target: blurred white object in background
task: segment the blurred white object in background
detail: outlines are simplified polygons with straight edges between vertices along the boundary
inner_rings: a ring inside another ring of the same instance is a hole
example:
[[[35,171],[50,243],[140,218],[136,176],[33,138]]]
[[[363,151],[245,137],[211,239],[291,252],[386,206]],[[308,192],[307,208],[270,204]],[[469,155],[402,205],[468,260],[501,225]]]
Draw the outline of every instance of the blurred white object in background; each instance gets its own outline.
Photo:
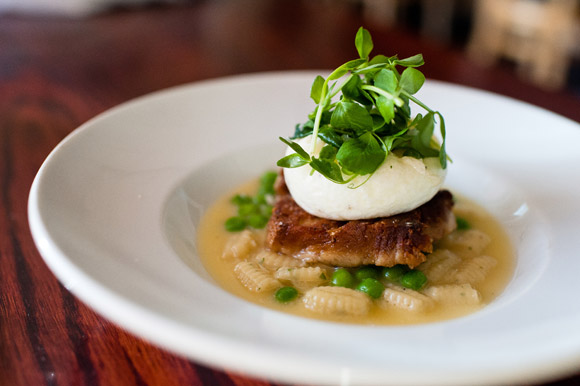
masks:
[[[152,3],[152,1],[142,0],[0,0],[0,13],[18,13],[46,15],[62,15],[76,17],[88,16],[95,13],[103,11],[113,6],[134,6]],[[180,0],[167,0],[159,1],[155,3],[175,3]]]
[[[541,87],[548,89],[559,89],[564,86],[573,54],[578,50],[580,43],[578,28],[579,21],[578,0],[477,0],[474,14],[474,26],[468,51],[474,59],[486,64],[492,64],[502,57],[515,61],[521,76]]]

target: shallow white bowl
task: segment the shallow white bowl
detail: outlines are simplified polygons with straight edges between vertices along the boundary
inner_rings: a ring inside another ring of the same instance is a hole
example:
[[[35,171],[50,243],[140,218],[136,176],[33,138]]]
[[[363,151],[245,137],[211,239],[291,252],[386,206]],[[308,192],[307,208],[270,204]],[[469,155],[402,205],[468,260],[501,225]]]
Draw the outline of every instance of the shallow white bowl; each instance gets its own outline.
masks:
[[[542,381],[580,368],[579,241],[580,129],[579,124],[532,106],[485,92],[428,80],[419,96],[429,105],[445,114],[448,131],[448,150],[453,159],[446,186],[481,203],[504,224],[519,254],[515,275],[505,292],[482,311],[463,318],[425,325],[396,327],[335,324],[296,317],[263,308],[240,299],[218,288],[196,257],[195,233],[201,214],[215,198],[236,185],[272,167],[284,150],[276,137],[292,135],[295,124],[303,121],[314,106],[307,97],[315,72],[286,72],[248,75],[202,82],[148,95],[108,111],[75,130],[48,156],[32,186],[29,203],[29,220],[35,243],[46,262],[67,289],[100,313],[131,332],[165,348],[209,365],[279,381],[351,385],[425,385],[498,384]]]

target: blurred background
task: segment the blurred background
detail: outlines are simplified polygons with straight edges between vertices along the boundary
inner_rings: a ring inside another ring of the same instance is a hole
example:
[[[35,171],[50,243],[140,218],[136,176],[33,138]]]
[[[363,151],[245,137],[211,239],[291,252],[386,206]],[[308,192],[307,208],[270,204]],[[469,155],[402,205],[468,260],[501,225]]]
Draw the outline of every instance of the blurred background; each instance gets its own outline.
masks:
[[[295,7],[313,6],[344,7],[376,28],[403,28],[440,43],[462,49],[474,60],[486,66],[496,66],[512,70],[523,80],[549,91],[569,90],[580,95],[580,8],[577,0],[301,0],[297,0]],[[70,19],[84,19],[97,17],[121,11],[127,12],[156,7],[186,6],[203,3],[219,3],[225,0],[161,0],[157,1],[145,0],[0,0],[0,17],[62,17]],[[265,15],[278,5],[276,0],[268,1],[241,1],[240,6],[247,12],[250,7],[254,15]]]

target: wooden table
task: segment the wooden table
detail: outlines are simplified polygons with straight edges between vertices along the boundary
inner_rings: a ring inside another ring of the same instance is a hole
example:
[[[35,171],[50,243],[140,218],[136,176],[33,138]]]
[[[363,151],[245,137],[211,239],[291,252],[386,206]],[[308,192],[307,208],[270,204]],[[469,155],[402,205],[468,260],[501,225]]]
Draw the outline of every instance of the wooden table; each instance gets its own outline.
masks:
[[[163,351],[119,329],[75,299],[56,279],[44,264],[32,241],[27,222],[27,197],[32,180],[45,157],[65,136],[86,120],[107,109],[137,96],[178,84],[227,75],[272,70],[330,68],[354,57],[353,34],[363,21],[351,3],[279,0],[275,1],[199,1],[187,6],[159,6],[136,10],[119,10],[83,20],[50,17],[3,15],[0,19],[0,385],[267,385],[271,383],[207,367]],[[367,24],[375,39],[375,53],[398,54],[402,57],[422,52],[428,61],[423,70],[429,77],[493,91],[532,103],[580,121],[580,98],[564,93],[548,93],[520,82],[509,69],[486,69],[470,61],[459,51],[419,37],[408,31],[391,31]],[[578,375],[555,383],[559,385],[579,385]]]

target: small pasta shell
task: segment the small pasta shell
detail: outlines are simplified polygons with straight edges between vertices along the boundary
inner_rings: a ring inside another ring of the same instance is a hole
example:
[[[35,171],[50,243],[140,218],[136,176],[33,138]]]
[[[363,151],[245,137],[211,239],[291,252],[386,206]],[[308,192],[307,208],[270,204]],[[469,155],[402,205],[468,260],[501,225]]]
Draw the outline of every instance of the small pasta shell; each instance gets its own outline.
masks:
[[[322,285],[328,281],[328,273],[320,267],[316,266],[317,267],[281,267],[275,272],[274,277],[279,280],[291,281],[296,287],[305,288]]]
[[[430,286],[423,291],[424,294],[438,302],[451,305],[477,305],[481,303],[481,294],[469,284],[459,284],[457,285],[450,285]]]
[[[267,270],[255,262],[244,261],[237,264],[234,269],[234,273],[243,286],[253,292],[262,292],[276,289],[281,286],[280,282],[274,278],[272,276]]]
[[[427,256],[427,260],[418,267],[427,277],[430,283],[438,283],[445,280],[453,268],[461,262],[461,258],[454,253],[447,249],[439,249]]]
[[[316,287],[308,291],[304,294],[303,301],[305,308],[317,313],[322,314],[357,316],[365,315],[369,312],[371,304],[371,300],[366,294],[352,289],[342,287],[323,286]]]
[[[446,237],[446,242],[449,247],[458,251],[463,256],[475,256],[480,255],[491,242],[491,238],[485,233],[476,229],[470,229],[466,230],[458,230],[453,232]]]
[[[466,283],[474,285],[484,280],[488,274],[497,264],[497,260],[492,257],[484,255],[468,259],[469,260],[464,261],[450,277],[450,282],[461,284]]]
[[[433,300],[419,292],[406,288],[394,285],[388,285],[383,293],[382,300],[388,305],[398,308],[416,312],[430,310],[434,305]]]
[[[232,235],[227,241],[222,254],[222,259],[230,259],[243,260],[247,258],[254,250],[257,246],[257,243],[252,232],[247,229]]]
[[[302,267],[306,264],[302,260],[296,259],[290,256],[276,253],[266,249],[263,249],[256,255],[254,260],[270,270],[275,270],[281,267]]]

